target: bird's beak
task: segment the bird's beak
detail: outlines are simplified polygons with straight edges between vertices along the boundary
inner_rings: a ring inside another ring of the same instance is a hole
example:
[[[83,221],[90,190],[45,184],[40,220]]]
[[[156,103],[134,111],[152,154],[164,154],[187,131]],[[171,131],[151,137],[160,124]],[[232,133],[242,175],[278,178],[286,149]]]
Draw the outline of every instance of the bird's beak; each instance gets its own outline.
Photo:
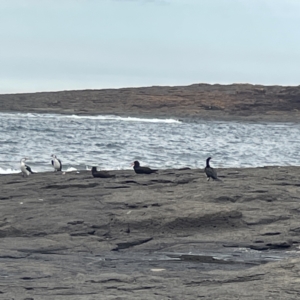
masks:
[[[133,164],[132,162],[130,166],[134,166],[134,162]]]

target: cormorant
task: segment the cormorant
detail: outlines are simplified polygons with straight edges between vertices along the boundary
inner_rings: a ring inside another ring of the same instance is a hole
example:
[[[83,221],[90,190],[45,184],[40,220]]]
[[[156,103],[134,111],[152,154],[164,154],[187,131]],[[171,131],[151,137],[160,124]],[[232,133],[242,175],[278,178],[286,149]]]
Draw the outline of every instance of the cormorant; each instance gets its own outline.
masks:
[[[25,161],[29,159],[26,157],[24,158],[22,158],[20,162],[20,167],[23,177],[25,177],[29,176],[30,172],[32,174],[34,173],[29,166],[25,164]]]
[[[211,167],[209,163],[209,162],[211,159],[211,157],[208,157],[206,160],[206,166],[204,170],[206,174],[208,182],[209,181],[211,177],[214,180],[222,181],[218,178],[216,170]]]
[[[53,166],[55,171],[62,171],[62,165],[61,160],[56,157],[57,156],[53,154],[50,156],[54,159],[51,160],[52,167]]]

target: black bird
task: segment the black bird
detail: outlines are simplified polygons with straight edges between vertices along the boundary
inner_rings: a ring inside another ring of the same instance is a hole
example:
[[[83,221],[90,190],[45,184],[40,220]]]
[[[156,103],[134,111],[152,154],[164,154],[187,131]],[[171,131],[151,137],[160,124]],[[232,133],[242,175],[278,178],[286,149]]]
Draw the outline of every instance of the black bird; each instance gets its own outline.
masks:
[[[133,168],[135,172],[135,173],[140,174],[149,174],[157,172],[159,170],[150,169],[152,168],[146,167],[140,166],[140,165],[139,161],[134,161],[133,164]]]
[[[97,171],[97,167],[93,166],[91,170],[93,177],[102,178],[111,178],[115,177],[115,175],[108,173],[110,172],[104,171]]]
[[[211,159],[211,157],[208,157],[206,160],[206,166],[204,170],[206,174],[208,182],[209,181],[211,177],[213,180],[222,181],[218,178],[216,170],[211,167],[209,163],[209,162]]]

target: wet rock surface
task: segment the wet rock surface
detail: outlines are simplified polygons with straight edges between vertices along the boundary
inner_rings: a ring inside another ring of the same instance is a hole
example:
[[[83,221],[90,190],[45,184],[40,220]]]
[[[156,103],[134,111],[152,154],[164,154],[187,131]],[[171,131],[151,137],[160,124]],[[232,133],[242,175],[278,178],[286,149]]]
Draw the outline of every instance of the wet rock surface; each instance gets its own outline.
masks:
[[[157,174],[145,175],[135,174],[133,170],[123,171],[110,171],[116,178],[94,178],[90,172],[70,173],[40,173],[24,178],[19,174],[1,175],[0,216],[0,235],[1,241],[0,264],[0,298],[7,299],[224,299],[298,299],[300,292],[299,280],[300,266],[299,250],[300,232],[299,226],[300,196],[299,191],[300,167],[265,167],[252,169],[218,169],[222,182],[207,182],[203,170],[195,169],[171,170],[159,170]]]
[[[195,120],[199,118],[222,120],[278,121],[293,121],[298,122],[300,115],[300,86],[270,86],[243,84],[222,85],[218,84],[194,84],[187,86],[159,86],[135,88],[71,91],[0,95],[1,111],[37,112],[75,114],[109,114],[126,116],[151,117],[168,117],[186,118]]]

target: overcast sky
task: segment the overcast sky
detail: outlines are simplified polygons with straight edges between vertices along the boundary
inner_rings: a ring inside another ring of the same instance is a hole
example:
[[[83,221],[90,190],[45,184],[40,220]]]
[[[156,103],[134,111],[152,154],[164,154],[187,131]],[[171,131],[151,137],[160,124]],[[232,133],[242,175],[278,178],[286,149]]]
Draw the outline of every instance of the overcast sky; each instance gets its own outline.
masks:
[[[300,80],[300,0],[295,0],[0,0],[0,93],[5,93],[109,88],[163,85],[186,85],[196,83],[243,83],[291,85],[298,85]]]

